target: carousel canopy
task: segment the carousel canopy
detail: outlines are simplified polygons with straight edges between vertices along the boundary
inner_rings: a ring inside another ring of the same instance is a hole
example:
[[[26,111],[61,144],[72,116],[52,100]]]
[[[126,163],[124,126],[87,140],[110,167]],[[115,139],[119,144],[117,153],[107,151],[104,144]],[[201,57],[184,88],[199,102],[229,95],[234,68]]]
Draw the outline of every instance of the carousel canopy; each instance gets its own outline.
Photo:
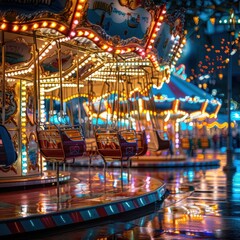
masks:
[[[61,105],[64,98],[81,93],[78,88],[83,88],[82,92],[92,96],[94,91],[100,96],[103,83],[118,84],[124,85],[121,90],[128,89],[130,81],[135,86],[139,83],[143,85],[150,79],[152,84],[157,84],[157,88],[151,88],[149,97],[146,90],[135,99],[127,93],[125,98],[115,93],[107,97],[104,101],[110,103],[104,105],[103,111],[115,111],[125,114],[141,109],[155,111],[164,115],[164,111],[171,111],[172,116],[178,113],[185,114],[199,113],[214,114],[218,112],[220,103],[209,95],[192,85],[172,75],[169,83],[170,72],[174,67],[181,54],[185,42],[184,25],[184,12],[183,8],[167,13],[165,4],[155,4],[155,1],[112,1],[78,0],[50,1],[1,1],[0,6],[0,27],[2,36],[1,61],[4,66],[2,74],[7,83],[16,81],[27,80],[27,86],[34,86],[34,90],[41,89],[42,93],[35,93],[38,97],[42,94],[46,96],[54,95],[59,96]],[[96,112],[99,104],[95,101],[92,109]],[[136,106],[135,101],[143,100],[144,104]],[[154,106],[147,100],[154,96]],[[113,104],[117,96],[119,105]],[[67,88],[74,89],[67,92]],[[35,7],[31,8],[34,2]]]
[[[193,84],[186,81],[180,76],[175,73],[171,75],[169,84],[164,82],[161,88],[155,87],[153,86],[151,89],[151,93],[154,97],[156,109],[156,111],[163,111],[167,109],[163,106],[167,106],[171,107],[167,110],[172,110],[174,115],[178,111],[187,113],[193,116],[195,115],[199,117],[203,115],[208,116],[212,114],[216,116],[221,106],[221,101],[215,98],[203,90],[199,88]]]
[[[123,79],[126,75],[131,76],[144,75],[144,67],[152,68],[158,72],[174,67],[176,61],[179,57],[185,41],[183,25],[184,19],[184,11],[175,11],[170,14],[167,13],[165,4],[154,5],[154,1],[113,1],[78,0],[50,1],[0,1],[0,28],[2,32],[2,44],[5,48],[4,64],[6,65],[5,70],[7,80],[22,79],[33,81],[34,71],[36,67],[35,62],[39,60],[39,73],[38,77],[42,85],[48,92],[53,91],[58,86],[61,78],[65,81],[64,87],[76,87],[76,79],[80,79],[81,84],[85,86],[87,81],[96,81],[101,85],[103,81],[116,81],[116,71]]]
[[[188,119],[194,119],[198,118],[200,119],[208,117],[216,117],[221,106],[221,102],[217,99],[191,83],[185,81],[181,76],[176,73],[173,73],[170,78],[170,82],[168,83],[164,82],[161,87],[157,87],[154,85],[150,85],[148,93],[147,91],[135,89],[127,95],[122,91],[118,92],[111,92],[95,99],[92,103],[92,111],[95,115],[99,114],[99,116],[115,115],[121,117],[127,116],[138,117],[144,113],[158,114],[164,118],[181,119],[181,120]],[[86,112],[90,112],[88,108]]]

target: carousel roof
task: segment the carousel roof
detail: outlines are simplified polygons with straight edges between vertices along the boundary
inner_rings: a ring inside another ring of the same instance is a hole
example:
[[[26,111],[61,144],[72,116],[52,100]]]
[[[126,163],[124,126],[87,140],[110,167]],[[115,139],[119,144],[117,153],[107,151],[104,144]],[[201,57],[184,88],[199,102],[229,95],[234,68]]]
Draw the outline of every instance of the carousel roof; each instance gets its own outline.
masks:
[[[128,115],[133,116],[149,112],[152,114],[156,113],[160,115],[164,118],[167,116],[173,119],[182,119],[205,118],[211,116],[215,118],[221,106],[221,102],[212,96],[191,83],[187,82],[176,74],[172,74],[169,83],[163,83],[161,87],[151,86],[149,89],[148,93],[137,89],[131,91],[128,96],[123,91],[115,92],[110,92],[101,97],[95,98],[92,103],[92,114],[105,116],[114,114],[123,117]],[[84,104],[85,109],[89,112],[87,100]]]
[[[50,1],[10,1],[0,1],[0,26],[3,42],[5,46],[5,59],[0,59],[5,65],[4,69],[7,82],[25,80],[34,84],[39,83],[44,90],[45,95],[50,95],[56,90],[69,87],[74,90],[66,94],[73,94],[79,93],[76,89],[83,88],[82,92],[93,95],[94,91],[100,96],[103,83],[109,82],[112,88],[116,82],[123,84],[125,89],[129,87],[128,83],[132,82],[134,86],[139,83],[146,83],[146,78],[150,79],[159,87],[151,89],[155,100],[156,110],[161,111],[171,110],[175,114],[179,109],[188,113],[199,111],[211,114],[216,114],[222,104],[210,95],[193,85],[172,74],[169,84],[170,72],[175,66],[178,59],[181,55],[186,39],[185,27],[190,23],[185,21],[185,17],[191,15],[191,8],[196,5],[199,11],[206,12],[205,8],[200,9],[198,1],[194,4],[189,1],[158,1],[149,0],[137,1],[114,1],[102,0],[101,2],[93,0],[58,0]],[[139,91],[138,95],[132,96],[130,105],[135,111],[134,98],[146,100],[146,92]],[[209,3],[215,2],[214,6],[220,7],[216,2],[224,3],[226,1],[205,1]],[[180,2],[190,6],[176,9]],[[126,99],[119,99],[119,103],[126,104]],[[109,100],[115,99],[116,95],[109,95]],[[35,7],[31,8],[33,2],[35,2]],[[207,10],[214,10],[210,6]],[[61,95],[55,91],[56,95]]]
[[[209,100],[213,100],[214,98],[212,95],[199,88],[195,85],[189,82],[188,82],[175,74],[171,74],[170,80],[169,83],[164,82],[161,88],[153,87],[152,90],[152,94],[156,96],[160,96],[168,98],[181,99],[193,98],[197,98],[200,100],[205,100],[203,101]]]
[[[174,110],[175,113],[178,110],[183,111],[190,114],[197,112],[202,113],[199,115],[205,114],[209,115],[210,114],[217,114],[221,106],[221,101],[213,97],[213,96],[191,83],[186,81],[176,74],[172,74],[170,78],[170,83],[163,82],[161,89],[153,86],[151,89],[152,94],[154,97],[156,103],[155,106],[158,111],[169,110]],[[171,108],[166,110],[165,102]],[[175,100],[175,105],[174,103]]]
[[[105,81],[116,81],[116,71],[123,78],[144,74],[142,67],[152,68],[159,73],[167,68],[174,66],[185,42],[183,25],[184,19],[184,12],[175,10],[170,15],[166,11],[166,3],[156,5],[153,1],[116,1],[110,2],[106,0],[99,1],[91,0],[83,0],[79,1],[73,0],[58,0],[54,1],[35,1],[35,8],[31,8],[33,1],[0,1],[0,27],[3,41],[6,45],[5,71],[7,80],[24,79],[34,81],[35,60],[39,60],[39,77],[42,84],[48,92],[53,91],[61,79],[71,87],[76,86],[76,78],[80,79],[81,84],[87,86],[87,81],[93,81],[100,86]]]

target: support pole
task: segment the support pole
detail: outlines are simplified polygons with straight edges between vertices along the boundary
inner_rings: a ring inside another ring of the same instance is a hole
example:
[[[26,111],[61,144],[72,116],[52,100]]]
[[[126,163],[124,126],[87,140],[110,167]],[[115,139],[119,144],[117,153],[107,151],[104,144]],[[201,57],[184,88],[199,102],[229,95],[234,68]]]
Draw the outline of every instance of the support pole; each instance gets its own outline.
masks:
[[[6,87],[5,70],[5,47],[6,49],[5,44],[4,35],[4,31],[1,31],[2,35],[1,34],[1,39],[2,55],[2,118],[1,122],[3,126],[5,123],[5,114],[6,98]]]
[[[56,175],[57,179],[57,197],[59,201],[60,194],[60,190],[59,177],[60,177],[59,170],[59,163],[58,160],[56,164],[57,164],[56,174],[57,176]]]
[[[39,123],[40,121],[40,89],[39,74],[39,53],[37,45],[37,40],[36,33],[34,30],[33,35],[33,50],[34,68],[33,77],[34,95],[34,111],[33,119],[36,124],[36,122]]]
[[[232,48],[232,36],[233,32],[231,31],[229,31],[229,43],[230,41],[229,48],[229,55],[228,53],[229,59],[228,67],[227,92],[227,107],[228,123],[228,127],[227,146],[227,162],[223,169],[228,171],[229,170],[236,170],[236,168],[233,163],[233,156],[232,137],[231,118],[231,108],[232,90],[232,54],[231,56]]]
[[[63,87],[62,72],[62,60],[61,47],[61,43],[59,42],[57,42],[57,46],[58,58],[59,76],[60,82],[60,115],[61,117],[64,116],[63,112],[64,110],[63,103],[64,105],[63,100]]]
[[[79,59],[77,56],[77,73],[76,71],[77,77],[77,85],[78,101],[78,115],[79,125],[83,124],[82,123],[81,120],[82,118],[81,113],[81,109],[80,94],[80,83],[79,68]]]

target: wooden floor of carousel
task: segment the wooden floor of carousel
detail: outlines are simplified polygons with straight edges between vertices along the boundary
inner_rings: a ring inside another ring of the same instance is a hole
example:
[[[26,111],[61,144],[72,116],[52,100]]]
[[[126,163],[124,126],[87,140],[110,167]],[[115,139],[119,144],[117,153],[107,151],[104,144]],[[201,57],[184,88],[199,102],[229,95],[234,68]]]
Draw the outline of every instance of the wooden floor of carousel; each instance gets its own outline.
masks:
[[[83,161],[76,161],[76,167],[66,167],[65,169],[60,166],[59,184],[56,183],[57,175],[55,170],[49,170],[45,172],[40,176],[33,178],[20,178],[16,180],[6,179],[0,181],[0,236],[20,235],[37,231],[42,231],[59,227],[68,226],[75,224],[80,224],[84,227],[106,221],[111,220],[125,214],[129,217],[139,211],[153,211],[156,205],[161,206],[168,195],[168,190],[165,184],[160,179],[152,178],[149,174],[143,175],[124,167],[121,172],[121,167],[99,167],[99,159],[95,159],[95,166],[89,168],[77,164]],[[182,166],[183,161],[187,167],[196,164],[218,164],[218,160],[210,159],[211,163],[205,160],[187,161],[180,158],[171,161],[163,157],[154,162],[158,168],[161,162],[164,168],[167,162],[174,162],[174,166]],[[146,161],[133,159],[132,168],[137,167],[149,167]]]

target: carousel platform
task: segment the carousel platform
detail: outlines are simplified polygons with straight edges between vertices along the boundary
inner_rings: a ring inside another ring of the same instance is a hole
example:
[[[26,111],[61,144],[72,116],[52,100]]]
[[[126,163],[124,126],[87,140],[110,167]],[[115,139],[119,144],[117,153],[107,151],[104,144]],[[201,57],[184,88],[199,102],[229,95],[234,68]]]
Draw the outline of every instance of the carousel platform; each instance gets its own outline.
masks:
[[[57,178],[56,171],[46,171],[42,173],[42,174],[34,176],[29,177],[7,178],[0,179],[0,189],[3,190],[9,190],[19,188],[17,187],[25,188],[34,186],[34,187],[47,185],[54,184],[57,182]],[[59,179],[58,179],[60,183],[70,180],[71,176],[72,175],[68,172],[64,171],[65,172],[60,172],[59,177]]]
[[[59,186],[57,183],[56,171],[52,170],[46,171],[41,177],[23,178],[16,180],[9,180],[5,179],[0,181],[0,186],[1,190],[0,197],[0,237],[19,236],[24,236],[36,231],[44,231],[76,224],[80,224],[82,227],[97,224],[105,220],[108,221],[125,214],[130,215],[142,209],[154,209],[156,205],[161,205],[168,194],[165,184],[159,180],[146,176],[133,174],[124,167],[121,173],[120,163],[116,162],[112,162],[108,164],[109,168],[104,169],[102,160],[96,156],[92,161],[92,167],[89,167],[89,159],[77,159],[73,166],[60,166],[60,171]],[[162,168],[169,167],[187,167],[212,166],[219,165],[220,160],[214,158],[214,154],[210,152],[203,156],[199,153],[196,157],[172,156],[146,156],[132,159],[132,168],[143,167],[147,168],[154,167]],[[74,166],[81,167],[82,171],[73,171]]]
[[[167,194],[167,190],[165,184],[159,180],[150,177],[136,176],[125,172],[121,172],[119,168],[112,171],[101,169],[89,171],[87,167],[85,171],[71,172],[71,178],[67,181],[59,185],[53,184],[44,185],[40,186],[39,184],[31,187],[5,189],[0,194],[0,233],[1,239],[9,236],[22,237],[37,231],[46,231],[55,228],[70,226],[77,224],[83,227],[90,226],[104,220],[111,220],[123,214],[132,214],[142,209],[155,207],[163,202]],[[59,171],[61,176],[67,176],[70,174]],[[52,173],[46,176],[53,175]]]
[[[139,157],[132,157],[131,160],[132,160],[131,167],[137,167],[135,168],[144,167],[157,167],[161,168],[176,167],[190,167],[211,166],[215,166],[220,164],[220,160],[216,158],[216,154],[210,149],[203,154],[202,151],[196,152],[194,156],[187,156],[186,154],[170,155],[165,154],[161,155],[158,153],[147,154],[143,156]],[[97,156],[92,157],[91,166],[98,167],[104,167],[104,163],[101,157],[97,155]],[[89,158],[82,158],[76,160],[74,164],[76,166],[80,166],[85,167],[89,166]],[[106,165],[109,167],[121,167],[121,161],[111,161]]]
[[[190,157],[184,154],[174,155],[161,156],[155,155],[144,156],[140,157],[136,157],[132,159],[132,167],[150,167],[169,168],[173,167],[175,168],[179,167],[183,168],[192,167],[211,166],[215,166],[220,164],[220,160],[215,157],[213,153],[209,152],[204,154],[200,153],[196,153],[195,156]]]
[[[189,167],[220,166],[220,160],[216,158],[214,152],[210,150],[204,154],[198,152],[195,157],[189,157],[185,154],[173,155],[163,155],[151,154],[139,157],[133,157],[131,165],[132,168],[150,168],[154,167],[158,168],[179,167]],[[0,189],[8,189],[22,187],[40,186],[44,185],[55,184],[57,183],[56,166],[51,163],[48,169],[52,169],[54,171],[46,171],[40,175],[29,177],[10,178],[6,178],[0,179]],[[89,157],[81,157],[76,159],[74,163],[60,165],[61,171],[59,177],[59,183],[64,182],[70,180],[71,176],[68,170],[68,167],[90,167],[88,166],[95,167],[104,168],[104,163],[102,158],[98,155],[92,157],[90,165]],[[121,168],[121,161],[109,161],[107,164],[108,167],[112,167]]]

